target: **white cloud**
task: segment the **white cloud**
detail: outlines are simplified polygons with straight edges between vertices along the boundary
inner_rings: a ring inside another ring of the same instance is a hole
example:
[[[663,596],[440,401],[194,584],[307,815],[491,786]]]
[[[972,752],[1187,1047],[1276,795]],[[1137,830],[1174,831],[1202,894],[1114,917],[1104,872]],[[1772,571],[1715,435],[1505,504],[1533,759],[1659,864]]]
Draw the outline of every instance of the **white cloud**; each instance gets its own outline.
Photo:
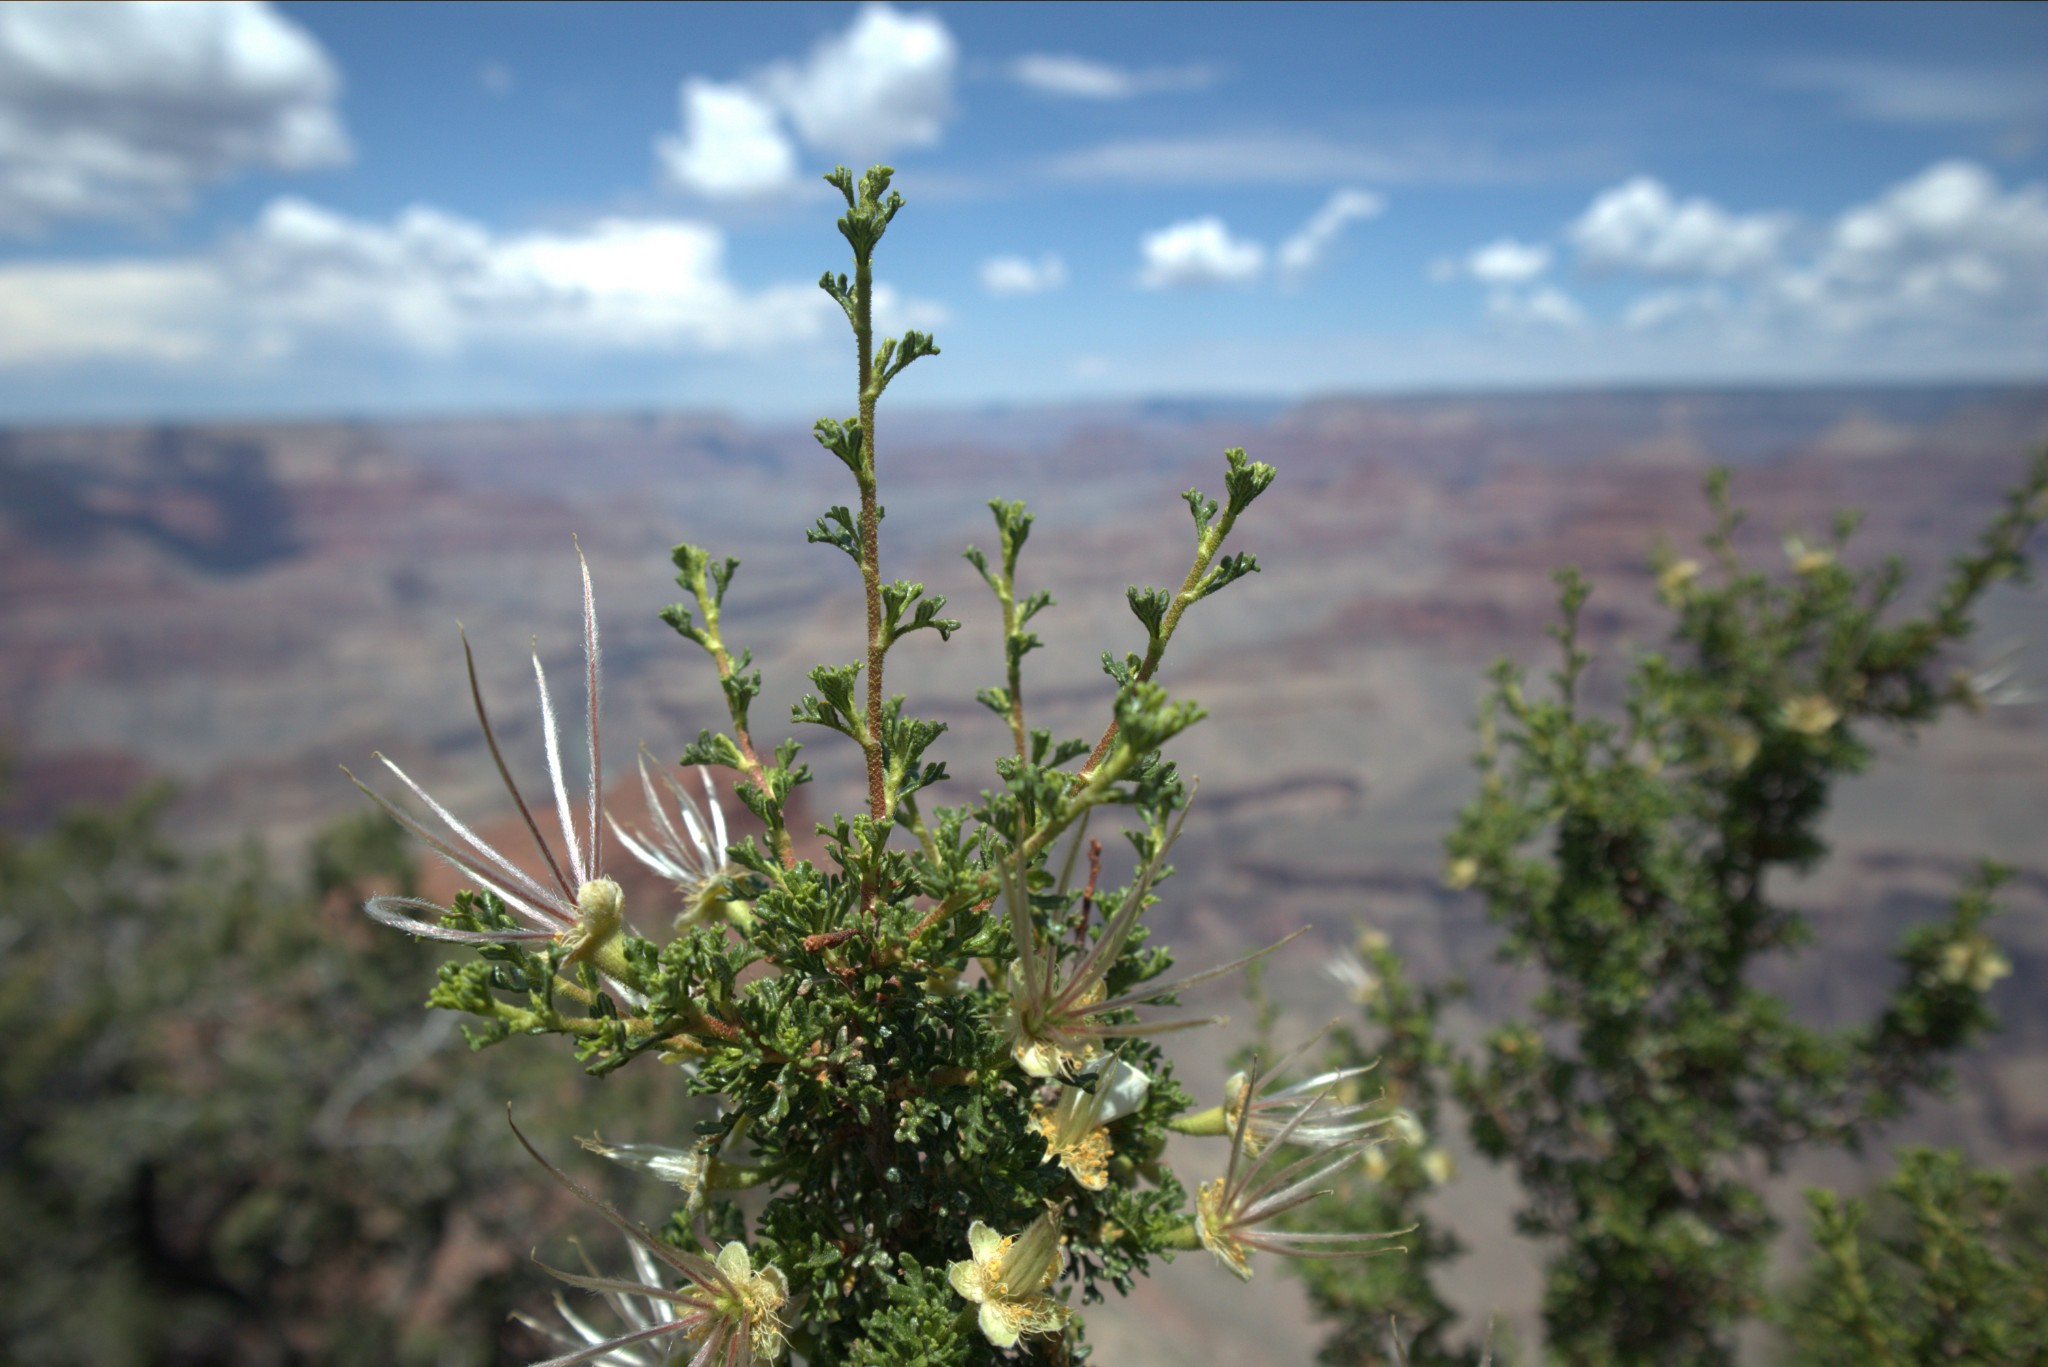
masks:
[[[1142,261],[1139,284],[1147,289],[1180,289],[1249,284],[1265,274],[1268,250],[1258,241],[1236,237],[1219,217],[1209,215],[1178,222],[1142,237],[1140,245]],[[1371,192],[1354,188],[1335,191],[1301,227],[1281,244],[1275,258],[1283,286],[1292,284],[1324,262],[1348,224],[1375,217],[1384,211],[1384,199]]]
[[[1541,244],[1524,243],[1512,237],[1504,236],[1471,251],[1462,257],[1440,256],[1432,260],[1427,269],[1427,276],[1432,282],[1445,283],[1467,279],[1498,287],[1511,287],[1529,284],[1547,271],[1552,261],[1552,249]]]
[[[200,187],[251,169],[301,171],[347,162],[352,150],[335,105],[341,79],[325,51],[299,26],[262,3],[94,3],[70,1],[0,5],[0,232],[33,233],[66,219],[147,217],[181,209]]]
[[[500,97],[510,95],[517,85],[513,70],[503,62],[492,60],[484,62],[478,69],[477,76],[479,87],[489,95]]]
[[[1554,286],[1544,286],[1525,294],[1506,289],[1497,290],[1488,297],[1488,311],[1492,316],[1511,323],[1569,329],[1581,328],[1588,322],[1585,310],[1575,299]]]
[[[1839,217],[1832,232],[1831,253],[1841,267],[1867,274],[1894,268],[1916,253],[1964,248],[2001,256],[2014,254],[2037,257],[2048,251],[2048,203],[2039,184],[2004,195],[1992,173],[1969,161],[1953,160],[1933,165],[1917,176],[1890,189],[1873,203],[1853,208]]]
[[[293,197],[271,202],[251,227],[209,255],[167,260],[0,264],[0,365],[15,368],[126,361],[161,366],[249,366],[322,350],[381,351],[430,358],[480,352],[670,355],[762,351],[829,337],[841,316],[829,299],[807,280],[745,290],[726,274],[724,235],[714,226],[685,219],[603,219],[578,228],[504,234],[428,206],[409,209],[386,222],[353,218]],[[877,319],[887,328],[928,327],[944,318],[943,310],[877,285]]]
[[[155,364],[206,363],[214,358],[220,341],[214,319],[225,303],[220,277],[208,262],[11,263],[0,266],[0,367],[61,366],[113,358]]]
[[[821,41],[802,62],[778,62],[737,82],[719,83],[691,76],[680,85],[680,130],[657,137],[654,150],[665,181],[708,198],[751,198],[787,192],[800,184],[796,138],[812,151],[860,165],[904,149],[936,144],[951,116],[957,46],[943,22],[929,14],[906,14],[883,3],[863,7],[848,30]]]
[[[760,87],[774,97],[808,147],[859,161],[885,156],[897,150],[937,143],[952,112],[952,86],[958,50],[949,30],[935,15],[903,13],[883,3],[864,6],[847,33],[823,40],[802,63],[778,63],[756,78]]]
[[[1503,237],[1472,251],[1464,260],[1464,269],[1472,278],[1488,284],[1510,286],[1526,284],[1543,274],[1551,262],[1550,248],[1537,244],[1524,244],[1511,237]]]
[[[1847,114],[1875,122],[1923,126],[2010,122],[2036,119],[2048,113],[2048,81],[2039,69],[2025,71],[1977,67],[1966,70],[1867,58],[1834,57],[1784,60],[1767,67],[1764,78],[1780,88],[1813,92],[1832,97]]]
[[[1896,323],[1948,326],[1972,320],[2048,322],[2048,205],[2048,188],[2037,183],[2005,192],[1991,173],[1973,162],[1955,160],[1938,163],[1865,204],[1851,207],[1835,219],[1814,262],[1785,272],[1772,282],[1775,303],[1832,332],[1853,332]]]
[[[669,182],[711,198],[743,198],[785,191],[797,180],[797,151],[782,127],[775,105],[745,85],[724,85],[692,78],[683,83],[680,93],[682,132],[658,138],[655,153]]]
[[[1018,296],[1042,293],[1064,287],[1067,277],[1065,264],[1058,255],[1047,253],[1035,261],[1019,255],[1001,255],[984,260],[980,268],[980,279],[984,289],[993,296]]]
[[[2038,183],[2005,189],[1989,169],[1968,160],[1938,162],[1797,236],[1792,214],[1733,215],[1702,198],[1679,202],[1661,183],[1642,177],[1602,194],[1568,230],[1586,265],[1643,277],[1690,277],[1693,283],[1648,291],[1624,307],[1619,320],[1624,333],[1681,332],[1764,353],[1796,354],[1801,347],[1883,344],[1993,359],[2038,353],[2040,336],[2048,335],[2048,187]],[[1532,248],[1504,239],[1454,265],[1455,272],[1509,286],[1534,280]],[[1491,306],[1499,316],[1523,319],[1545,311],[1563,323],[1576,308],[1545,307],[1536,295],[1497,291]],[[1498,258],[1489,277],[1481,261],[1489,253]]]
[[[1774,266],[1792,226],[1791,216],[1782,214],[1734,215],[1704,197],[1679,202],[1659,180],[1640,175],[1597,196],[1590,207],[1566,229],[1583,264],[1591,268],[1675,276],[1729,276],[1762,271]]]
[[[1259,243],[1233,237],[1221,218],[1208,216],[1182,221],[1143,236],[1140,246],[1143,263],[1139,283],[1149,289],[1175,289],[1249,283],[1263,273],[1266,252]]]
[[[1166,68],[1131,69],[1068,54],[1026,54],[1010,64],[1011,79],[1026,88],[1050,97],[1107,101],[1132,99],[1147,94],[1199,90],[1214,84],[1217,77],[1213,68],[1198,64]]]
[[[1290,276],[1299,276],[1319,266],[1349,223],[1376,217],[1384,211],[1385,203],[1382,197],[1371,192],[1355,189],[1343,189],[1334,193],[1316,213],[1279,247],[1278,262],[1281,271]]]

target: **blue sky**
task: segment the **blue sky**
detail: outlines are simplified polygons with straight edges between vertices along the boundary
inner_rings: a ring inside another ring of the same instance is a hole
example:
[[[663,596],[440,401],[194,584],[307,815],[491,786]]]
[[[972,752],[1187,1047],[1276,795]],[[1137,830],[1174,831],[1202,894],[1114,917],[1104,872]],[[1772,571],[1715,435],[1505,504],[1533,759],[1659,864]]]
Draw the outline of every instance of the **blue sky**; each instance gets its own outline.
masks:
[[[820,170],[887,159],[910,203],[884,247],[885,322],[935,329],[947,354],[914,370],[891,394],[930,405],[1549,385],[2043,378],[2048,364],[2048,6],[641,5],[85,4],[0,4],[0,421],[718,406],[779,419],[846,407],[845,340],[815,277],[844,264]]]

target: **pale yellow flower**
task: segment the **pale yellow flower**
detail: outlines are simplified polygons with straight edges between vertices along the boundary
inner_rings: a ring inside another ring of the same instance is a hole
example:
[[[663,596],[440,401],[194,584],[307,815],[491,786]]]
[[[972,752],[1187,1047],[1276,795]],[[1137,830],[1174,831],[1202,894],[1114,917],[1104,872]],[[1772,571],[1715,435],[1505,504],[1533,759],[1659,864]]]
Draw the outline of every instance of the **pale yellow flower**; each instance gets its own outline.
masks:
[[[1659,571],[1656,581],[1659,593],[1668,602],[1677,602],[1683,598],[1692,581],[1702,573],[1702,567],[1698,561],[1691,559],[1680,559],[1672,562]]]
[[[1265,1149],[1255,1152],[1249,1142],[1250,1107],[1241,1110],[1233,1130],[1229,1164],[1223,1176],[1201,1185],[1196,1192],[1195,1236],[1235,1277],[1251,1280],[1250,1253],[1258,1249],[1286,1256],[1321,1258],[1369,1256],[1395,1249],[1378,1241],[1392,1237],[1392,1233],[1307,1233],[1274,1228],[1269,1223],[1284,1213],[1330,1192],[1317,1185],[1370,1151],[1374,1139],[1362,1133],[1279,1166],[1277,1156],[1292,1144],[1292,1133],[1313,1109],[1305,1106],[1290,1123],[1274,1134]],[[1260,1080],[1255,1075],[1247,1081],[1247,1089],[1256,1094]]]
[[[1761,747],[1760,738],[1753,727],[1738,721],[1709,723],[1708,730],[1721,744],[1726,766],[1736,772],[1744,770],[1753,762]]]
[[[1840,710],[1825,696],[1820,694],[1800,694],[1787,699],[1781,704],[1779,716],[1782,723],[1790,729],[1805,735],[1818,736],[1827,733],[1841,718]]]
[[[745,1245],[735,1241],[724,1244],[715,1260],[715,1266],[733,1292],[722,1308],[729,1319],[745,1322],[749,1331],[746,1346],[751,1350],[754,1363],[771,1364],[782,1356],[784,1349],[783,1326],[778,1314],[789,1299],[788,1280],[778,1268],[765,1264],[759,1272],[753,1270],[751,1257]]]
[[[1379,1098],[1345,1103],[1338,1098],[1346,1091],[1356,1094],[1356,1080],[1372,1072],[1373,1064],[1326,1072],[1283,1088],[1270,1088],[1266,1083],[1287,1065],[1284,1059],[1255,1081],[1253,1073],[1239,1071],[1226,1080],[1224,1116],[1228,1131],[1244,1130],[1246,1151],[1254,1154],[1285,1134],[1287,1142],[1307,1147],[1327,1148],[1350,1142],[1390,1123],[1386,1117],[1365,1118],[1366,1112],[1379,1104]]]
[[[1149,1078],[1143,1071],[1114,1058],[1086,1086],[1062,1085],[1056,1100],[1034,1110],[1033,1124],[1046,1141],[1045,1163],[1057,1160],[1082,1187],[1099,1192],[1108,1186],[1107,1164],[1114,1151],[1106,1126],[1140,1108],[1149,1090]]]
[[[445,838],[345,770],[351,780],[407,830],[477,887],[492,894],[528,928],[479,931],[455,929],[438,924],[450,909],[420,899],[385,895],[371,898],[364,908],[373,919],[416,936],[460,943],[558,942],[569,950],[568,963],[588,961],[615,981],[629,974],[619,939],[626,927],[620,886],[603,874],[598,818],[602,778],[599,736],[599,644],[588,564],[582,565],[589,785],[586,812],[579,813],[571,802],[564,776],[559,729],[549,687],[537,653],[533,656],[546,756],[567,858],[566,868],[558,860],[511,777],[487,715],[466,635],[463,642],[473,705],[493,761],[536,846],[544,873],[522,868],[488,844],[383,755],[375,755],[440,820],[453,838]]]
[[[1978,993],[1987,992],[1998,981],[2012,973],[2010,962],[1994,943],[1984,936],[1973,935],[1944,946],[1936,972],[1940,981],[1952,985],[1966,985]]]
[[[559,1183],[600,1214],[629,1241],[637,1272],[634,1280],[570,1273],[542,1264],[550,1274],[571,1285],[605,1295],[630,1326],[627,1332],[607,1339],[557,1301],[565,1321],[575,1333],[574,1338],[529,1319],[524,1321],[572,1350],[535,1367],[563,1367],[596,1362],[624,1367],[643,1361],[637,1350],[647,1345],[667,1358],[681,1347],[695,1347],[694,1361],[740,1367],[770,1367],[784,1352],[784,1327],[779,1314],[790,1298],[786,1275],[771,1265],[756,1271],[745,1245],[729,1241],[713,1259],[676,1249],[570,1178],[536,1150],[514,1124],[514,1132],[523,1146]],[[667,1285],[668,1275],[679,1275],[684,1284],[673,1288]]]
[[[1087,948],[1062,959],[1060,945],[1042,938],[1017,870],[1005,859],[1001,871],[1006,911],[1017,955],[1004,976],[1007,999],[1002,1025],[1015,1060],[1030,1077],[1075,1079],[1089,1071],[1108,1040],[1143,1036],[1219,1023],[1221,1018],[1184,1019],[1162,1022],[1108,1023],[1100,1018],[1173,994],[1228,973],[1281,947],[1302,932],[1222,966],[1166,982],[1150,981],[1112,999],[1105,999],[1104,980],[1119,958],[1148,899],[1150,886],[1180,830],[1179,822],[1136,878],[1102,931]]]
[[[1784,550],[1794,572],[1802,576],[1814,574],[1834,563],[1836,554],[1825,547],[1813,547],[1799,534],[1793,534],[1786,537],[1783,544]]]
[[[1346,948],[1336,952],[1324,967],[1325,974],[1344,988],[1347,996],[1355,1005],[1369,1006],[1378,996],[1382,983],[1378,973],[1357,954]]]
[[[1062,1331],[1070,1311],[1046,1293],[1060,1269],[1061,1237],[1057,1212],[1050,1208],[1020,1235],[1004,1237],[982,1221],[973,1221],[968,1233],[971,1258],[950,1264],[947,1278],[955,1291],[978,1308],[978,1323],[986,1339],[997,1348],[1012,1348],[1022,1336]]]
[[[645,804],[655,824],[652,836],[625,828],[607,811],[606,818],[618,839],[642,864],[672,881],[684,904],[675,921],[679,930],[730,916],[743,924],[750,918],[747,907],[728,898],[727,827],[709,772],[700,767],[698,773],[704,792],[703,807],[665,771],[662,776],[682,821],[680,830],[657,796],[646,753],[643,749],[638,760]]]

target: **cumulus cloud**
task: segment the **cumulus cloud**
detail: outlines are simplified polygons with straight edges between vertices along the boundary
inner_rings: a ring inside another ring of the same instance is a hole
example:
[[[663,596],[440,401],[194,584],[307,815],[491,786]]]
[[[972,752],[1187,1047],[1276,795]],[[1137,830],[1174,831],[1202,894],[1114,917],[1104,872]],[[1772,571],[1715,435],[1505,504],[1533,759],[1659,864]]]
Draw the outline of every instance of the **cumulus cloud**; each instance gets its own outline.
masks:
[[[1235,236],[1218,216],[1209,215],[1178,222],[1142,237],[1140,245],[1142,263],[1138,284],[1147,289],[1182,289],[1249,284],[1265,274],[1268,252],[1263,243]],[[1282,286],[1289,286],[1323,264],[1350,223],[1373,218],[1384,212],[1384,199],[1375,193],[1357,189],[1339,189],[1281,245],[1274,257]]]
[[[1285,275],[1297,277],[1314,269],[1322,263],[1348,224],[1376,217],[1384,211],[1385,203],[1381,196],[1365,190],[1343,189],[1334,193],[1306,223],[1283,243],[1278,254],[1278,265]]]
[[[849,31],[822,41],[803,62],[777,64],[761,74],[758,84],[775,98],[805,143],[814,149],[858,161],[885,156],[898,149],[932,145],[938,141],[952,112],[952,88],[958,49],[947,27],[933,14],[906,14],[881,3],[863,7]]]
[[[1819,253],[1810,264],[1785,271],[1773,284],[1772,298],[1834,332],[1851,332],[1895,322],[1950,323],[1965,319],[2041,319],[2048,310],[2048,188],[2037,183],[2005,192],[1990,171],[1970,161],[1952,160],[1936,164],[1867,203],[1851,207],[1830,225]]]
[[[1629,305],[1622,322],[1632,330],[1709,326],[1780,338],[1867,338],[1881,334],[1994,348],[1993,338],[2021,341],[2048,325],[2048,187],[2036,184],[2005,190],[1989,170],[1971,161],[1940,162],[1807,232],[1805,249],[1748,278],[1650,292]]]
[[[1524,244],[1511,237],[1502,237],[1473,251],[1464,259],[1464,269],[1472,278],[1490,284],[1508,286],[1527,284],[1547,271],[1551,258],[1550,248],[1535,244]]]
[[[748,86],[719,84],[692,78],[683,83],[680,94],[682,132],[658,138],[655,151],[665,176],[675,185],[712,198],[742,198],[778,192],[796,183],[797,149],[783,129],[776,106]]]
[[[1587,210],[1566,229],[1583,265],[1596,270],[1625,271],[1671,276],[1730,276],[1763,271],[1775,265],[1793,222],[1788,214],[1735,215],[1704,197],[1678,201],[1661,181],[1640,175],[1597,196]]]
[[[1141,69],[1126,68],[1070,54],[1027,54],[1010,63],[1009,74],[1014,82],[1038,94],[1059,98],[1107,101],[1127,100],[1147,94],[1192,91],[1209,87],[1218,78],[1213,68],[1201,64]]]
[[[413,207],[384,222],[351,217],[293,197],[272,201],[251,226],[208,255],[173,260],[0,264],[0,365],[18,368],[96,361],[245,366],[319,350],[383,351],[432,358],[484,351],[673,354],[760,351],[830,336],[839,311],[810,281],[743,289],[726,272],[724,235],[712,225],[685,219],[607,218],[576,228],[506,234],[430,207]],[[943,319],[942,310],[877,287],[877,312],[886,327],[930,326]]]
[[[958,59],[957,46],[946,26],[935,15],[903,13],[883,3],[863,7],[848,30],[822,40],[803,61],[775,63],[737,82],[721,83],[691,77],[679,89],[680,128],[655,140],[656,159],[667,182],[709,198],[750,198],[786,192],[800,183],[796,139],[819,154],[858,164],[938,142],[953,112],[952,89]]]
[[[499,235],[473,222],[431,208],[413,207],[386,224],[348,217],[296,199],[274,202],[221,260],[223,281],[254,302],[262,325],[287,337],[379,344],[427,355],[449,355],[481,344],[534,343],[594,350],[736,350],[815,333],[827,313],[789,287],[765,297],[747,297],[724,275],[724,236],[712,226],[687,220],[605,219],[578,230]]]
[[[1206,216],[1182,221],[1143,236],[1140,244],[1142,263],[1139,283],[1147,289],[1185,289],[1250,283],[1264,271],[1266,252],[1260,243],[1234,237],[1220,217]]]
[[[2021,256],[2039,259],[2048,249],[2048,205],[2038,184],[2005,195],[1991,172],[1967,160],[1942,161],[1891,189],[1874,202],[1853,208],[1837,219],[1829,246],[1835,269],[1865,277],[1899,268],[1917,254],[1965,249],[1992,257]]]
[[[102,263],[30,262],[0,264],[0,368],[55,367],[113,359],[169,366],[211,362],[221,346],[220,315],[229,302],[218,271],[208,262],[119,261]]]
[[[997,296],[1018,296],[1042,293],[1064,287],[1067,277],[1064,261],[1058,255],[1047,253],[1034,261],[1021,255],[1002,255],[986,259],[979,268],[982,286],[989,294]]]
[[[1644,176],[1604,192],[1565,230],[1585,266],[1602,272],[1677,282],[1647,291],[1623,306],[1618,322],[1629,333],[1693,331],[1761,349],[1883,340],[1889,345],[1944,347],[1980,358],[2036,353],[2048,327],[2048,186],[2036,183],[2005,189],[1993,172],[1978,163],[1957,159],[1939,162],[1822,222],[1803,226],[1789,213],[1734,215],[1705,199],[1679,200],[1661,184]],[[1504,238],[1460,260],[1439,261],[1433,274],[1477,278],[1498,287],[1489,306],[1498,315],[1525,321],[1544,313],[1559,323],[1584,318],[1584,310],[1511,289],[1540,276],[1544,249]]]
[[[17,3],[0,6],[0,232],[33,233],[66,219],[145,218],[183,208],[199,188],[249,170],[303,171],[347,162],[352,149],[335,105],[342,82],[331,60],[309,33],[265,4],[239,0],[208,4],[67,3]]]

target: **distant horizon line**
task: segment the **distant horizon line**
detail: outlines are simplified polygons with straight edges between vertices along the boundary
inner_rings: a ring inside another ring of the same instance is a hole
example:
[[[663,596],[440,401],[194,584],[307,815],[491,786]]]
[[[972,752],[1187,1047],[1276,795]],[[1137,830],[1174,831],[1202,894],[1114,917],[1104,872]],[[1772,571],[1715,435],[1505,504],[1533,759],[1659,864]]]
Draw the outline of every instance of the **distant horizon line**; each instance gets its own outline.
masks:
[[[1029,415],[1133,413],[1138,416],[1172,416],[1160,410],[1178,410],[1187,417],[1259,410],[1265,415],[1336,402],[1401,403],[1609,397],[1943,393],[2048,391],[2048,373],[2037,377],[1875,378],[1863,379],[1621,380],[1606,382],[1502,382],[1484,385],[1418,384],[1385,388],[1336,388],[1296,394],[1206,394],[1173,392],[1061,399],[993,399],[901,405],[891,416],[891,424]],[[548,407],[495,407],[394,409],[382,412],[310,409],[270,413],[232,410],[129,416],[0,416],[0,433],[171,428],[282,428],[439,426],[464,424],[676,420],[714,421],[756,429],[809,420],[707,405],[618,404]]]

